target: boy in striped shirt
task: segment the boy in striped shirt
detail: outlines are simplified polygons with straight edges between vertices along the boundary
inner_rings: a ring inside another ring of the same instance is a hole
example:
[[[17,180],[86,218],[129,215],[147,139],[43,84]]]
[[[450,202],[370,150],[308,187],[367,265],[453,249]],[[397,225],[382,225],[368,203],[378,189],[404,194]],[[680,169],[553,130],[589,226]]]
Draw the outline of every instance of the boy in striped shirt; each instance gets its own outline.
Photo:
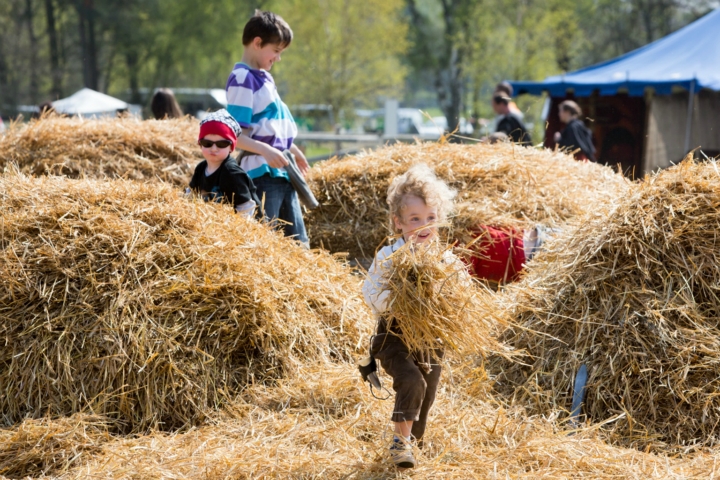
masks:
[[[280,219],[286,236],[290,236],[308,246],[308,239],[297,194],[291,184],[285,168],[288,162],[281,152],[288,149],[295,155],[298,167],[304,176],[310,168],[305,157],[293,141],[297,134],[297,127],[289,110],[279,96],[273,79],[269,72],[275,62],[280,60],[281,54],[291,43],[293,34],[288,24],[280,17],[270,12],[257,11],[244,27],[243,40],[244,53],[241,61],[235,65],[226,85],[228,105],[227,109],[242,127],[244,135],[238,137],[237,147],[245,151],[240,162],[241,168],[247,172],[257,189],[258,196],[263,199],[266,216],[272,220]]]

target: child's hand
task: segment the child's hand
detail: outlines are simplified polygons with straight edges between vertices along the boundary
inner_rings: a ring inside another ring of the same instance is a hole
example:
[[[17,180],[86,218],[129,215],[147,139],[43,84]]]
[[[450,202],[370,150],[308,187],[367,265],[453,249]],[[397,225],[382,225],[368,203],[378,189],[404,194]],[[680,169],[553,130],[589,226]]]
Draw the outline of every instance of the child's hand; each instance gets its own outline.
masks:
[[[268,165],[274,168],[282,168],[288,165],[288,160],[284,156],[281,151],[271,146],[267,145],[263,152],[262,151],[262,156],[267,160]]]
[[[303,177],[305,177],[309,171],[309,164],[303,152],[296,144],[291,144],[290,150],[293,154],[295,156],[296,162],[298,169]]]
[[[309,164],[307,160],[304,155],[300,151],[300,155],[296,155],[296,162],[299,170],[301,174],[305,177],[309,171]]]

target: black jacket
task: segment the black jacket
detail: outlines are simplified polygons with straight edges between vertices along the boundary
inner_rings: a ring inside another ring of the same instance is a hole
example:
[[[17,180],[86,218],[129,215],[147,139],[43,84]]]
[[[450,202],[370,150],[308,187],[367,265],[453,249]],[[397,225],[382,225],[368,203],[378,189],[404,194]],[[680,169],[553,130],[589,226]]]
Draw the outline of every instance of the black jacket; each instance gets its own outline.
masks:
[[[496,132],[503,132],[511,138],[513,142],[528,146],[532,144],[532,140],[530,135],[520,118],[519,118],[511,113],[504,116],[498,123],[496,128]]]
[[[228,156],[217,170],[210,175],[205,176],[208,161],[204,160],[197,165],[189,186],[196,193],[200,194],[205,201],[213,201],[223,203],[231,203],[234,207],[253,200],[257,206],[256,215],[258,219],[263,218],[262,205],[257,195],[255,186],[248,174],[242,169],[232,157]]]
[[[596,150],[592,141],[592,133],[584,124],[581,120],[575,118],[569,122],[565,128],[561,133],[561,138],[558,143],[558,147],[569,151],[575,150],[579,148],[586,157],[591,161],[595,161]]]

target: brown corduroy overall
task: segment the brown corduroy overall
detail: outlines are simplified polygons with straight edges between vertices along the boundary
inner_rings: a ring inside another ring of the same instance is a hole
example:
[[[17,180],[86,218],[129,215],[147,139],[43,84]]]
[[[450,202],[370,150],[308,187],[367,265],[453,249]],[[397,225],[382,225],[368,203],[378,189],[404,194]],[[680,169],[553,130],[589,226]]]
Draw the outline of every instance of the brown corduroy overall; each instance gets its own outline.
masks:
[[[382,367],[393,379],[393,389],[396,393],[395,404],[391,420],[395,422],[413,421],[411,432],[414,437],[419,440],[423,437],[425,431],[428,413],[434,402],[441,372],[439,361],[443,356],[443,349],[435,349],[429,359],[419,362],[414,354],[410,352],[403,342],[399,330],[392,327],[392,321],[389,329],[387,319],[381,318],[378,323],[377,334],[372,338],[370,353],[376,360],[380,361]]]

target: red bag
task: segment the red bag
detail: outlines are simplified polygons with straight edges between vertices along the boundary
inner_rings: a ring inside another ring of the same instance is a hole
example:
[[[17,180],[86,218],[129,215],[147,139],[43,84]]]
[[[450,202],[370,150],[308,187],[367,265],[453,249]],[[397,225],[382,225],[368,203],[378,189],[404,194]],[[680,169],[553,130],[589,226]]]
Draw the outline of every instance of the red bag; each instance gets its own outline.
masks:
[[[498,283],[505,283],[517,280],[525,262],[523,235],[523,230],[519,230],[508,227],[498,227],[479,225],[473,229],[473,237],[478,239],[468,248],[474,253],[470,259],[470,273],[478,278]]]

